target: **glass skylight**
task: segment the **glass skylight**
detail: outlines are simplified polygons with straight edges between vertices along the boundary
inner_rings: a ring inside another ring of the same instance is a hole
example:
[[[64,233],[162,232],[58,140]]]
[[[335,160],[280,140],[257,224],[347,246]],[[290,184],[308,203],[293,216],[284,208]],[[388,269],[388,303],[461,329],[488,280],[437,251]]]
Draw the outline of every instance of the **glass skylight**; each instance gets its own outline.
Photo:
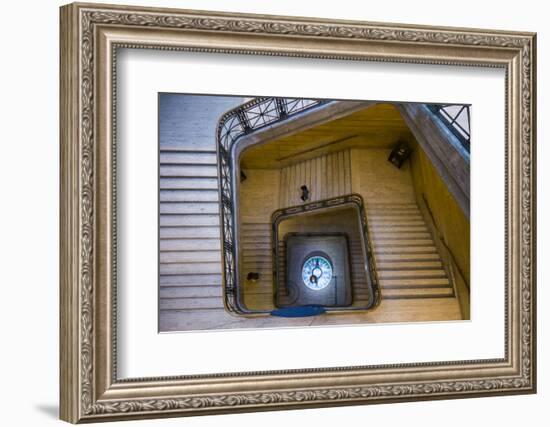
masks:
[[[446,126],[460,141],[464,147],[469,151],[470,147],[470,105],[439,104],[437,105],[429,105],[428,107]]]

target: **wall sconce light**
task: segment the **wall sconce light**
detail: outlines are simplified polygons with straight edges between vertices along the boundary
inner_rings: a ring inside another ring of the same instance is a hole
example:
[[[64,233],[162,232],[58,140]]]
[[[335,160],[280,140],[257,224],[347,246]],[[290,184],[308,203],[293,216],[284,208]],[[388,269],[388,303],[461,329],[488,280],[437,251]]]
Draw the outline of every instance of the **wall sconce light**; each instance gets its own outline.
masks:
[[[308,188],[306,185],[302,185],[300,188],[302,192],[301,195],[301,200],[305,202],[306,201],[309,199],[309,195],[310,193]]]
[[[259,273],[255,272],[249,272],[247,275],[246,280],[249,281],[257,281],[259,278]]]
[[[388,160],[398,168],[400,168],[410,155],[412,151],[408,144],[405,142],[398,142],[391,152],[389,156]]]

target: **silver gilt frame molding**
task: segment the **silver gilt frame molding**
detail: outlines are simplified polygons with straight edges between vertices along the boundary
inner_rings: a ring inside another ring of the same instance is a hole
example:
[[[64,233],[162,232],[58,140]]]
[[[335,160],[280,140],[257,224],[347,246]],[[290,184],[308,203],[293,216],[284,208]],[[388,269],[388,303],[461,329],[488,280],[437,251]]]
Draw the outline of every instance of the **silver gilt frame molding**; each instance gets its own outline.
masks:
[[[527,393],[536,392],[535,215],[535,35],[530,33],[360,22],[91,4],[71,4],[61,8],[61,89],[60,106],[61,164],[61,216],[60,325],[61,418],[71,423],[251,411]],[[235,54],[280,56],[357,61],[385,61],[419,64],[504,68],[506,75],[506,141],[502,141],[506,156],[506,186],[505,237],[505,327],[504,358],[498,359],[373,366],[336,366],[332,368],[202,375],[122,380],[117,377],[116,290],[116,61],[118,48],[179,50]]]

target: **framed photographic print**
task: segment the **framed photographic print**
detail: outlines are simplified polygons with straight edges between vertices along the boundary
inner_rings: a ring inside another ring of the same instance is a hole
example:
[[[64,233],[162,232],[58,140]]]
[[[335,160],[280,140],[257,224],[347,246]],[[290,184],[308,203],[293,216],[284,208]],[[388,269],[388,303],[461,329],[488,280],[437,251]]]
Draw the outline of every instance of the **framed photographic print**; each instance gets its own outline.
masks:
[[[529,393],[536,391],[535,186],[535,34],[527,33],[102,5],[70,4],[61,9],[61,418],[72,423],[127,419]]]

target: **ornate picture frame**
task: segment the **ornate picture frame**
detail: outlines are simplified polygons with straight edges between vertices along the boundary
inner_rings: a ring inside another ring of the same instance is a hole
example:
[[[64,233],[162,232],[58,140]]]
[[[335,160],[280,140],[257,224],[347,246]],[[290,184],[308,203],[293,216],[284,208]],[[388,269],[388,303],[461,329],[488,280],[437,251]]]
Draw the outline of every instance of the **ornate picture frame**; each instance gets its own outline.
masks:
[[[60,133],[61,137],[60,274],[60,352],[61,418],[71,423],[313,407],[529,393],[536,392],[536,201],[535,140],[536,34],[487,30],[446,28],[274,16],[251,15],[75,3],[61,7],[61,28]],[[506,190],[505,233],[506,248],[504,357],[499,359],[358,366],[261,372],[246,372],[118,380],[117,376],[116,291],[117,244],[116,225],[116,61],[118,48],[167,50],[351,60],[490,67],[503,68],[506,74],[505,103]]]

